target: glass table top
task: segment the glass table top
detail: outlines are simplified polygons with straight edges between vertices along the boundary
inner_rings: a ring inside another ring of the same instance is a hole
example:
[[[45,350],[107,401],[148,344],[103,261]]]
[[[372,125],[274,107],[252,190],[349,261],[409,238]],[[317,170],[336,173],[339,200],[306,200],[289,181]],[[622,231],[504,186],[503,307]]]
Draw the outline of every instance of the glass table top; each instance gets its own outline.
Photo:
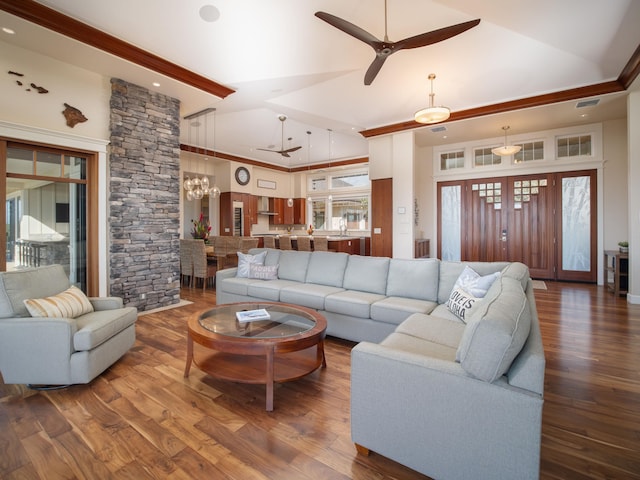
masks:
[[[271,338],[279,338],[297,335],[308,331],[316,326],[316,321],[310,314],[292,306],[255,303],[244,303],[238,304],[220,305],[200,315],[198,321],[203,328],[217,334],[235,337]],[[256,310],[265,309],[270,314],[270,319],[245,322],[237,321],[236,312],[241,311]]]

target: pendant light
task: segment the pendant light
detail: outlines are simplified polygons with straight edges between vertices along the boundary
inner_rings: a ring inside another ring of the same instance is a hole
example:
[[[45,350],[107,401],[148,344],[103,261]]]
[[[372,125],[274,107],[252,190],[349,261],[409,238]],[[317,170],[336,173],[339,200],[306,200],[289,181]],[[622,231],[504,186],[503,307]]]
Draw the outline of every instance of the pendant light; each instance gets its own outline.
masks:
[[[213,198],[217,198],[220,194],[220,190],[217,186],[215,182],[215,169],[216,147],[216,107],[209,110],[213,112],[213,147],[212,146],[213,151],[214,175],[213,174],[214,180],[214,184],[208,190],[208,195]]]
[[[507,131],[511,128],[508,126],[503,126],[504,134],[505,138],[503,146],[494,148],[492,149],[492,153],[499,156],[509,156],[515,154],[521,150],[521,146],[517,145],[508,145],[507,138]]]
[[[430,124],[441,122],[446,120],[450,117],[450,112],[449,108],[442,106],[434,106],[434,100],[435,94],[433,91],[433,80],[437,77],[433,73],[428,76],[431,86],[431,91],[429,95],[429,107],[420,110],[415,113],[414,118],[417,123]]]
[[[289,159],[289,167],[288,171],[289,179],[290,195],[288,199],[287,200],[287,206],[290,208],[294,206],[293,192],[292,179],[292,169],[291,156]],[[282,143],[280,144],[284,145],[284,132],[282,129]],[[289,142],[293,139],[289,136],[288,140]]]
[[[308,165],[307,168],[307,185],[309,184],[309,180],[308,177],[310,170],[310,150],[311,146],[310,141],[311,135],[311,131],[306,131],[308,139],[307,160]],[[307,201],[311,204],[312,200],[311,196],[307,196]]]
[[[329,135],[329,170],[331,169],[332,151],[332,129],[328,129]],[[332,202],[333,198],[331,194],[329,194],[328,199],[329,202]],[[327,184],[327,188],[330,188],[329,184],[328,186]]]

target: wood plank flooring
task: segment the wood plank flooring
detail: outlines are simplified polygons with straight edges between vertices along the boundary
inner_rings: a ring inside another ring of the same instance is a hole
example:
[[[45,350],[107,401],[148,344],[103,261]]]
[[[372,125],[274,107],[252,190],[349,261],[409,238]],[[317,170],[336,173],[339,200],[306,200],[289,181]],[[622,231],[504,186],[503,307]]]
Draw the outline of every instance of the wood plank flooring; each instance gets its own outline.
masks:
[[[194,304],[139,317],[136,344],[127,355],[89,385],[80,385],[57,391],[35,392],[23,386],[0,384],[0,479],[240,479],[420,479],[427,478],[379,455],[359,456],[350,440],[349,403],[350,342],[329,338],[325,345],[328,367],[297,381],[276,386],[274,412],[264,410],[264,387],[213,380],[193,366],[189,379],[182,378],[186,353],[186,318],[216,303],[214,292],[184,288],[181,296]],[[640,479],[640,306],[633,306],[594,285],[545,282],[548,290],[535,290],[547,361],[542,437],[541,479]]]

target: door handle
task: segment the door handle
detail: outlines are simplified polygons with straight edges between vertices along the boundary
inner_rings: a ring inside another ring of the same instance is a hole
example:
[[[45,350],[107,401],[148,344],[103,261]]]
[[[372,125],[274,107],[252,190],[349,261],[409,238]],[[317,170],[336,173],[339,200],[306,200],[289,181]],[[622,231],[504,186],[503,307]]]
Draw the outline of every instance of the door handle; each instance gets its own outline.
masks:
[[[506,242],[507,240],[507,230],[503,228],[500,240],[503,242]]]

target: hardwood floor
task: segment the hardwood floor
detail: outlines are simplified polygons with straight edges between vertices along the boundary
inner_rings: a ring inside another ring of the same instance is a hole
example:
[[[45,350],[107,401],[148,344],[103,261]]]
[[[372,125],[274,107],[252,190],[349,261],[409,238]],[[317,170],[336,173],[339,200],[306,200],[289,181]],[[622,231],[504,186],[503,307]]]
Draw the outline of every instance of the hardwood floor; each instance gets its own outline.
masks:
[[[275,410],[269,414],[264,408],[264,386],[216,381],[193,367],[189,379],[183,379],[187,317],[215,303],[215,293],[186,288],[182,297],[195,303],[139,317],[136,344],[127,355],[89,385],[78,385],[62,390],[35,392],[23,386],[0,384],[0,479],[89,479],[202,478],[225,479],[417,479],[426,478],[375,453],[368,457],[359,456],[350,440],[349,403],[350,342],[329,338],[325,345],[328,367],[294,382],[278,385],[275,390]],[[547,361],[542,437],[541,479],[640,479],[640,306],[633,306],[594,285],[546,282],[547,290],[535,290]]]

